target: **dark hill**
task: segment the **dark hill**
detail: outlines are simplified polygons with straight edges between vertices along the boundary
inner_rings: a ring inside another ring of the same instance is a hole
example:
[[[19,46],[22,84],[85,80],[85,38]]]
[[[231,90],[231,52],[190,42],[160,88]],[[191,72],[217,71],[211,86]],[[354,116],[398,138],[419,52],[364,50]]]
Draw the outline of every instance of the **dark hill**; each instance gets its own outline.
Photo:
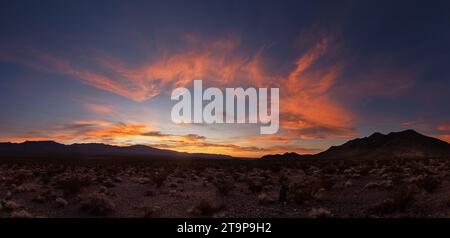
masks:
[[[450,157],[450,144],[441,140],[423,135],[413,130],[405,130],[407,131],[395,132],[387,134],[375,133],[368,137],[354,139],[349,141],[342,145],[338,146],[333,146],[323,152],[313,155],[301,155],[294,153],[286,153],[282,155],[267,155],[262,157],[262,159],[291,159],[314,158],[349,158],[356,159],[360,158],[364,159],[381,158],[409,158],[442,157]]]
[[[435,138],[423,135],[413,130],[405,130],[407,131],[393,132],[386,135],[379,133],[375,133],[368,137],[360,138],[352,140],[340,146],[334,146],[323,152],[317,154],[318,157],[323,158],[344,158],[348,157],[353,158],[389,158],[393,157],[398,158],[410,158],[433,157],[441,157],[450,155],[450,146],[448,143]]]
[[[79,156],[88,157],[132,157],[161,158],[211,158],[228,159],[232,156],[211,154],[200,154],[202,153],[193,154],[161,149],[143,145],[123,146],[116,146],[96,143],[64,145],[53,141],[28,141],[21,143],[0,143],[0,157],[20,157],[24,156],[28,157],[33,156],[45,157],[62,156],[75,157]]]

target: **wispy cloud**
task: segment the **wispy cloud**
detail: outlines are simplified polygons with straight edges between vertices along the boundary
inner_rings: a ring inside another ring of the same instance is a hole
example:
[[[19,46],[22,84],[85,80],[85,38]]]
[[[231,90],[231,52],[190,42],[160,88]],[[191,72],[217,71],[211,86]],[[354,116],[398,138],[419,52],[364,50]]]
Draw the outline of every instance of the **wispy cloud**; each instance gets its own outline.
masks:
[[[32,51],[31,56],[25,59],[20,57],[10,57],[10,60],[27,65],[36,69],[68,75],[96,88],[123,96],[137,102],[142,102],[162,93],[168,93],[175,87],[188,85],[195,79],[204,79],[205,85],[218,87],[230,85],[269,87],[279,87],[281,94],[280,102],[281,118],[281,125],[283,129],[304,138],[347,137],[354,135],[354,127],[355,117],[332,97],[332,90],[344,66],[339,64],[321,64],[317,62],[328,56],[333,43],[330,38],[324,37],[317,39],[314,45],[292,63],[293,69],[287,73],[277,70],[268,72],[265,66],[271,61],[264,57],[264,48],[252,55],[245,54],[239,47],[239,38],[232,35],[224,38],[210,39],[188,34],[183,37],[185,47],[179,50],[166,49],[162,47],[150,61],[131,66],[122,60],[109,56],[95,55],[91,63],[96,67],[84,67],[78,62],[39,51]],[[87,109],[96,114],[109,114],[113,109],[102,105],[86,104]]]
[[[84,105],[88,111],[89,111],[95,114],[104,115],[110,115],[114,113],[115,111],[114,107],[112,105],[108,105],[95,103],[85,103]]]

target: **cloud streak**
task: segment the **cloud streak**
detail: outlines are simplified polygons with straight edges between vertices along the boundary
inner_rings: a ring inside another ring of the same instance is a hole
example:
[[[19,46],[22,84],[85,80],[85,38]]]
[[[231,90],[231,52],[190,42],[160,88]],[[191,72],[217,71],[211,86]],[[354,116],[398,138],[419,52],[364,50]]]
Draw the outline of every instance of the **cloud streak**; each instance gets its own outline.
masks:
[[[68,75],[96,88],[128,98],[136,102],[142,102],[162,93],[169,93],[174,87],[187,86],[195,79],[204,79],[205,86],[223,87],[229,85],[268,87],[279,87],[281,94],[280,102],[281,118],[281,126],[287,134],[304,138],[348,137],[354,136],[354,127],[355,117],[332,97],[332,90],[337,81],[343,67],[342,65],[322,65],[317,63],[331,53],[329,49],[333,47],[330,39],[325,37],[318,39],[316,43],[293,63],[293,69],[287,73],[275,71],[267,72],[263,65],[268,65],[268,60],[264,57],[263,48],[253,55],[246,55],[240,50],[238,37],[232,36],[212,40],[189,34],[184,36],[185,47],[180,50],[161,49],[154,59],[136,66],[127,65],[124,61],[112,57],[98,56],[93,57],[92,63],[95,67],[82,67],[74,61],[69,60],[39,51],[32,51],[31,56],[26,59],[19,57],[9,57],[9,60],[24,64],[39,70]],[[110,114],[114,109],[100,105],[87,104],[87,109],[96,114]]]

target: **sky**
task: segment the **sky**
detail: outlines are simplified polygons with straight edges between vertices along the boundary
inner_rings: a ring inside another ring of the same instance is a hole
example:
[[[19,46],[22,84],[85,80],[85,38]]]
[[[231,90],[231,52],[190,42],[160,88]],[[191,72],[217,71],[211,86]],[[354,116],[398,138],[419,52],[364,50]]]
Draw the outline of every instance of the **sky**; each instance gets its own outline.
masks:
[[[304,154],[316,153],[353,138],[367,136],[375,132],[388,132],[412,129],[450,142],[450,22],[450,3],[446,1],[267,1],[260,0],[160,1],[43,1],[0,0],[0,141],[20,142],[30,140],[52,140],[67,144],[78,143],[104,143],[122,146],[140,144],[179,151],[213,153],[250,157],[291,151]],[[239,124],[174,124],[169,114],[175,102],[170,99],[171,91],[177,87],[191,88],[194,79],[202,79],[205,87],[280,88],[280,130],[274,135],[260,135],[259,125]]]

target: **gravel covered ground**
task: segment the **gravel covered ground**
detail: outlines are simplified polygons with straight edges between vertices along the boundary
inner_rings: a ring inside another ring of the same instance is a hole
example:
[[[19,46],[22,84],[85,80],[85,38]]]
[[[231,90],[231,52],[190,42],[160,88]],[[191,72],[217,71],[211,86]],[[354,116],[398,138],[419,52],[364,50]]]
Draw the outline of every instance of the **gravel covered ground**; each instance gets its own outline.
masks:
[[[67,159],[30,159],[26,160],[8,159],[0,159],[0,217],[146,217],[150,218],[155,217],[450,217],[450,159],[422,159],[418,160],[394,159],[363,161],[352,159],[314,161],[310,160],[294,161],[186,160],[159,160],[143,162],[138,160],[116,159],[71,160]]]

